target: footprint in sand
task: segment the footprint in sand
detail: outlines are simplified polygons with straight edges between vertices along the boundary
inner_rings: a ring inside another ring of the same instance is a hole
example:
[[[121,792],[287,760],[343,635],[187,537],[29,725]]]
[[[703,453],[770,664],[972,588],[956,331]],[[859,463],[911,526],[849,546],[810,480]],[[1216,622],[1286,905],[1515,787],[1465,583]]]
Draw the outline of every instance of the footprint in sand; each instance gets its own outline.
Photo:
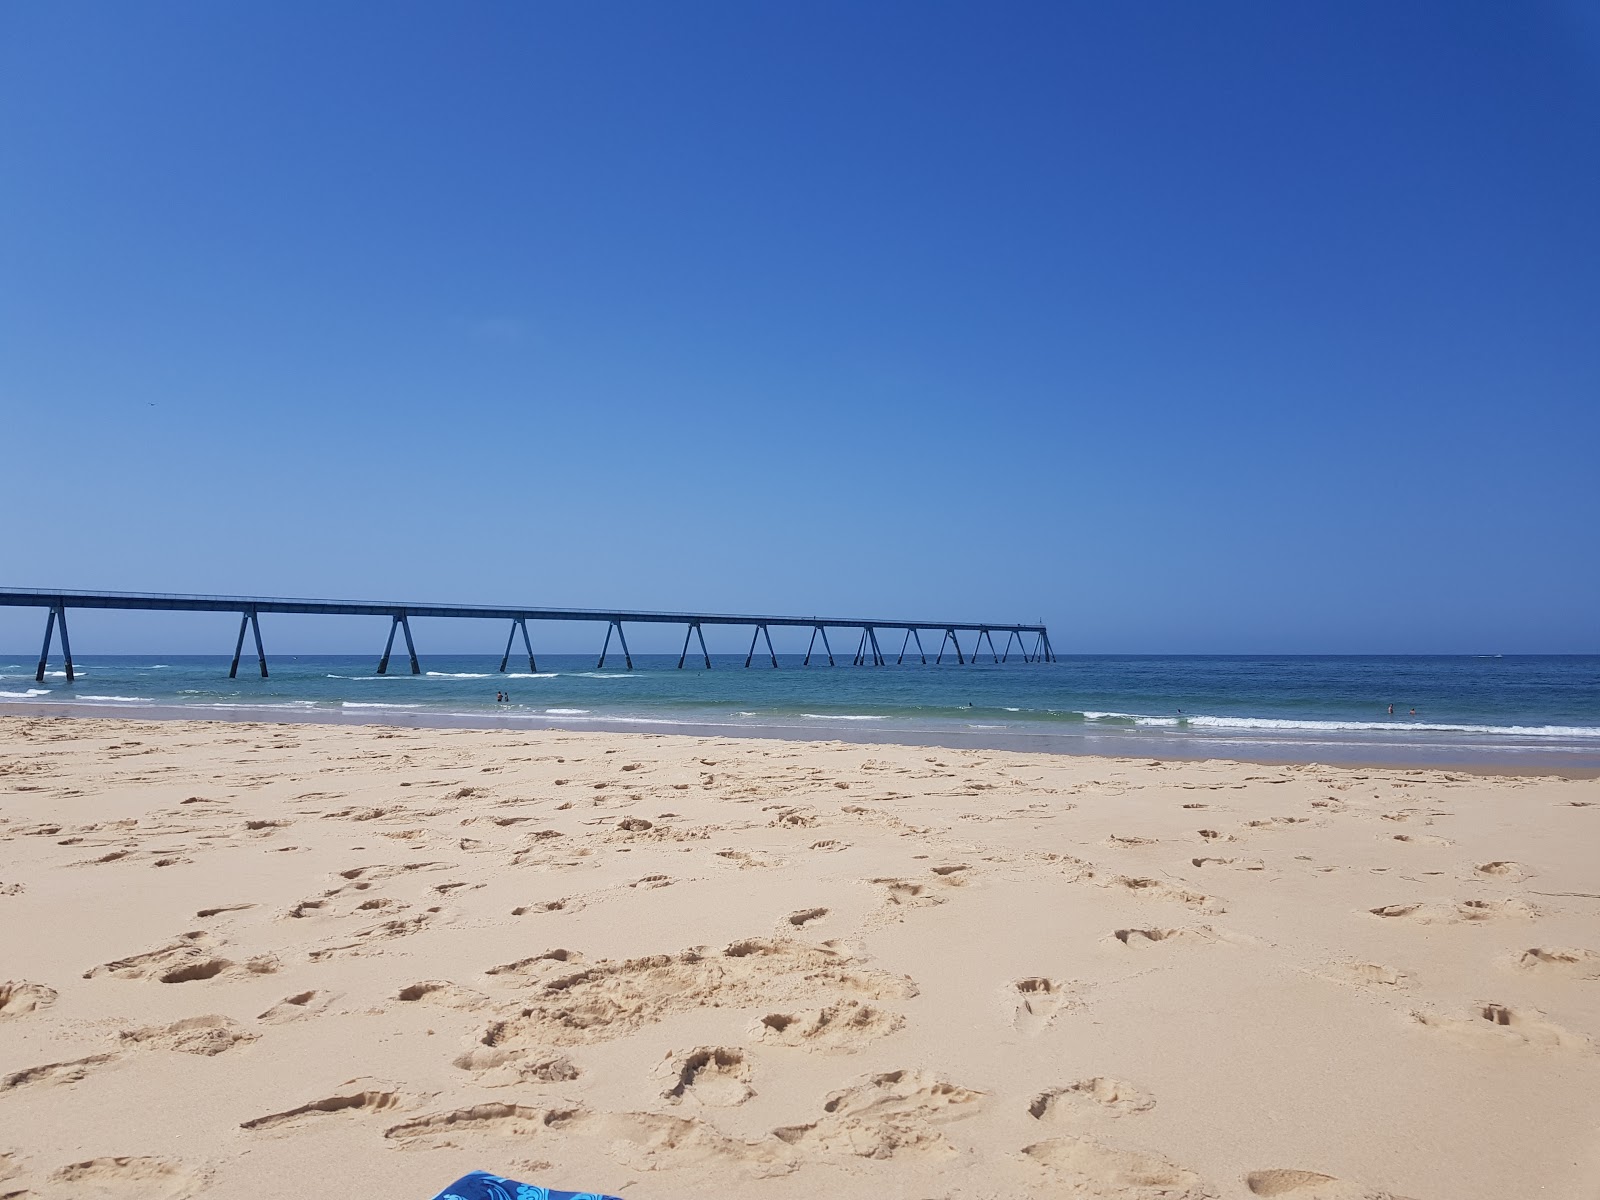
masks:
[[[853,1053],[868,1042],[899,1030],[905,1023],[904,1016],[852,999],[839,1001],[822,1008],[780,1013],[770,1013],[753,1023],[751,1031],[754,1038],[764,1043],[828,1052]]]
[[[299,1019],[324,1010],[334,998],[334,994],[327,991],[313,989],[290,995],[260,1014],[257,1019],[270,1024],[280,1024]]]
[[[1029,1104],[1029,1114],[1038,1120],[1056,1122],[1076,1122],[1103,1116],[1117,1118],[1146,1112],[1155,1106],[1155,1098],[1143,1090],[1125,1082],[1102,1076],[1078,1081],[1065,1087],[1049,1089],[1035,1097]]]
[[[866,1081],[832,1094],[824,1102],[822,1116],[813,1123],[774,1129],[776,1137],[789,1145],[824,1154],[842,1154],[882,1160],[899,1156],[948,1157],[958,1153],[934,1126],[972,1114],[980,1107],[985,1094],[954,1085],[924,1071],[902,1070],[869,1077]]]
[[[1401,988],[1409,988],[1414,984],[1414,978],[1410,972],[1370,962],[1345,962],[1331,965],[1319,976],[1331,981],[1362,986]]]
[[[751,1068],[743,1050],[726,1047],[698,1047],[685,1054],[668,1057],[657,1073],[667,1079],[668,1085],[661,1094],[672,1105],[688,1101],[711,1107],[733,1107],[743,1103],[755,1094],[750,1084]]]
[[[1495,1003],[1476,1005],[1465,1018],[1430,1012],[1412,1012],[1412,1020],[1427,1030],[1447,1035],[1473,1047],[1521,1046],[1589,1052],[1595,1048],[1587,1036],[1566,1029],[1546,1019],[1543,1013],[1530,1009],[1517,1009]]]
[[[1051,1025],[1060,1013],[1077,1005],[1068,992],[1068,985],[1045,977],[1029,977],[1014,981],[1006,988],[1006,995],[1014,1005],[1012,1024],[1017,1031],[1026,1034],[1036,1034]]]
[[[1289,1169],[1272,1169],[1252,1172],[1245,1177],[1245,1183],[1251,1195],[1265,1197],[1288,1197],[1292,1200],[1407,1200],[1392,1193],[1315,1172]]]
[[[927,907],[945,903],[945,898],[936,895],[931,892],[929,885],[901,878],[889,877],[877,877],[867,881],[885,888],[885,900],[889,907]]]
[[[796,911],[788,915],[786,922],[791,926],[800,927],[828,916],[830,910],[824,907],[815,907]]]
[[[173,1160],[153,1157],[102,1157],[71,1164],[52,1173],[51,1180],[70,1187],[72,1196],[86,1198],[137,1197],[141,1200],[185,1200],[202,1192],[206,1182],[204,1176]]]
[[[279,961],[271,955],[257,956],[240,963],[213,955],[208,948],[209,938],[203,931],[183,934],[178,942],[157,950],[100,965],[84,973],[82,978],[91,979],[105,974],[120,979],[152,979],[168,984],[195,982],[217,978],[239,978],[272,973],[279,969]]]
[[[20,1017],[48,1007],[55,1003],[59,993],[47,986],[29,981],[0,981],[0,1020]]]
[[[390,1084],[368,1079],[350,1080],[334,1095],[240,1123],[240,1128],[253,1131],[271,1129],[293,1124],[298,1125],[308,1120],[331,1114],[342,1113],[358,1115],[389,1110],[402,1104],[402,1094]]]
[[[1176,1165],[1154,1153],[1114,1149],[1084,1137],[1064,1136],[1026,1146],[1021,1152],[1069,1189],[1067,1194],[1092,1200],[1214,1200],[1216,1194],[1195,1172]]]
[[[557,1128],[578,1116],[578,1111],[570,1108],[546,1109],[507,1103],[485,1103],[427,1115],[389,1127],[384,1133],[385,1138],[406,1143],[420,1141],[442,1147],[456,1144],[446,1139],[453,1135],[474,1134],[490,1134],[521,1139],[531,1138],[551,1129]]]
[[[1531,948],[1517,956],[1514,965],[1520,969],[1533,971],[1570,974],[1583,979],[1600,978],[1600,954],[1588,949],[1566,948]]]
[[[1474,865],[1471,876],[1503,882],[1521,882],[1533,877],[1534,873],[1520,863],[1509,860],[1497,860]]]
[[[518,917],[531,914],[574,912],[584,907],[584,901],[576,897],[563,897],[516,907],[511,910],[511,915]]]
[[[733,1171],[758,1177],[773,1177],[791,1173],[797,1166],[792,1149],[773,1137],[753,1143],[727,1136],[703,1120],[653,1113],[614,1113],[592,1114],[574,1111],[555,1115],[555,1128],[593,1137],[605,1144],[612,1157],[630,1168],[643,1171],[701,1168],[725,1178]]]
[[[257,1039],[259,1035],[243,1027],[229,1017],[212,1014],[186,1018],[170,1024],[122,1031],[118,1037],[124,1046],[147,1049],[160,1049],[206,1056],[214,1056]]]
[[[1179,903],[1205,913],[1221,913],[1226,911],[1221,901],[1214,897],[1152,878],[1144,877],[1115,876],[1101,882],[1102,886],[1119,889],[1141,897]]]
[[[1515,897],[1499,900],[1484,900],[1472,899],[1453,902],[1416,902],[1381,906],[1368,910],[1372,915],[1387,919],[1403,918],[1421,924],[1448,924],[1481,922],[1499,919],[1527,919],[1539,915],[1539,909]]]
[[[94,1071],[118,1061],[119,1055],[102,1053],[78,1059],[45,1064],[13,1072],[0,1078],[0,1094],[25,1087],[40,1085],[50,1086],[69,1085],[77,1083]]]
[[[405,986],[398,991],[395,999],[408,1003],[422,1002],[432,1005],[463,1011],[469,1011],[481,1008],[488,1002],[488,997],[449,981],[437,980],[425,980]]]
[[[1127,928],[1115,930],[1112,935],[1114,940],[1131,949],[1144,949],[1156,944],[1173,945],[1206,945],[1217,941],[1214,931],[1207,927],[1181,928],[1152,927],[1148,928]]]

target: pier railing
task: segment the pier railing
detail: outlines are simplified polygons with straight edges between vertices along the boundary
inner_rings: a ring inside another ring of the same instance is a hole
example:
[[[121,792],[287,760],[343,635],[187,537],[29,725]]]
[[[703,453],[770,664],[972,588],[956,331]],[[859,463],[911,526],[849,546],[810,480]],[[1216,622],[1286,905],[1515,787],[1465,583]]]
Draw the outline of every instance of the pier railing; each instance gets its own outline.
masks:
[[[531,672],[537,670],[528,621],[604,623],[608,626],[596,669],[605,665],[614,634],[629,670],[633,664],[623,624],[684,624],[686,632],[677,667],[683,667],[695,638],[706,670],[712,666],[703,631],[704,626],[750,626],[752,638],[744,665],[749,668],[762,641],[773,668],[779,665],[770,634],[771,627],[811,629],[811,638],[802,665],[809,667],[819,636],[830,667],[837,664],[828,636],[828,629],[860,632],[851,665],[885,666],[888,660],[877,633],[903,631],[903,642],[894,662],[903,663],[914,640],[916,658],[924,665],[928,660],[919,634],[923,631],[943,634],[934,661],[942,664],[947,648],[952,648],[958,665],[977,661],[985,642],[994,663],[1008,662],[1014,646],[1025,663],[1056,661],[1044,624],[825,617],[770,616],[608,609],[584,609],[254,597],[0,588],[0,607],[42,607],[49,613],[36,678],[42,682],[57,624],[68,683],[75,679],[66,619],[67,607],[79,609],[213,612],[239,613],[241,621],[228,677],[236,678],[247,634],[252,634],[261,677],[269,677],[259,619],[261,613],[324,615],[389,616],[392,621],[376,673],[387,674],[397,632],[403,636],[412,675],[422,673],[409,621],[413,617],[432,617],[509,620],[510,630],[499,668],[504,673],[519,632]],[[1007,635],[1003,650],[996,647],[994,634]],[[969,635],[970,655],[959,640],[962,634]]]

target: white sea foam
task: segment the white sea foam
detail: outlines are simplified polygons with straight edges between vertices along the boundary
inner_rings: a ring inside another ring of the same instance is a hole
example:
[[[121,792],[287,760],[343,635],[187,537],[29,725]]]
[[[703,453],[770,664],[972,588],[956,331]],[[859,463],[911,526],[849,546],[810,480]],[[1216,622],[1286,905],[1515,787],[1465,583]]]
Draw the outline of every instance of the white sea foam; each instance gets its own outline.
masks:
[[[571,708],[548,708],[543,710],[546,715],[586,715],[592,711],[590,710]]]
[[[617,673],[593,671],[577,672],[580,677],[604,679],[612,679],[633,678],[638,677],[633,673]]]
[[[429,677],[463,679],[483,679],[492,677],[491,673],[448,672],[428,671],[423,673]]]
[[[29,698],[49,694],[52,689],[45,689],[31,688],[24,691],[0,691],[0,697],[11,698]]]
[[[819,720],[877,721],[887,719],[880,715],[830,714],[801,713],[802,717]]]
[[[1522,737],[1581,739],[1600,738],[1600,727],[1544,725],[1539,726],[1458,724],[1425,722],[1304,720],[1265,718],[1194,716],[1186,719],[1192,727],[1211,729],[1267,730],[1315,732],[1368,732],[1391,733],[1420,732]]]
[[[1140,727],[1171,727],[1180,725],[1183,719],[1178,717],[1159,717],[1117,712],[1107,712],[1087,711],[1081,714],[1087,720],[1095,721],[1108,720],[1126,721]]]
[[[78,698],[86,701],[103,701],[155,703],[153,699],[144,697],[113,695],[101,695],[85,694]]]
[[[553,672],[520,673],[512,672],[504,675],[504,678],[513,679],[532,679],[553,678],[558,677],[559,673]]]
[[[418,709],[425,706],[420,703],[396,703],[374,702],[362,702],[342,701],[340,707],[355,709]]]

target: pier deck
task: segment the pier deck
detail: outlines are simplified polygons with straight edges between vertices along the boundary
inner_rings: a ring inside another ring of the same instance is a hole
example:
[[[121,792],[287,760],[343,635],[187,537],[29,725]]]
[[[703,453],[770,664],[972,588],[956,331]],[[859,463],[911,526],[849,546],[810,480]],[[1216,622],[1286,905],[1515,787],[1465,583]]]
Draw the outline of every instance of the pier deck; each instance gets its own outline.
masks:
[[[42,607],[49,612],[36,678],[42,682],[57,623],[68,683],[75,678],[66,621],[66,609],[220,612],[239,613],[241,622],[229,676],[236,677],[247,633],[252,633],[262,678],[269,674],[258,617],[263,613],[317,615],[390,616],[388,639],[376,672],[387,673],[397,631],[403,635],[412,674],[422,672],[409,622],[413,616],[510,621],[511,625],[499,669],[505,672],[519,631],[531,671],[537,670],[528,621],[607,623],[598,665],[603,668],[614,634],[629,669],[633,665],[623,629],[624,623],[684,625],[686,632],[678,667],[685,666],[691,639],[696,637],[705,668],[712,667],[703,632],[703,626],[750,626],[753,638],[744,665],[749,668],[763,639],[772,668],[779,666],[770,635],[771,627],[811,629],[811,641],[802,665],[809,665],[819,635],[830,666],[836,665],[827,632],[830,628],[860,632],[851,665],[887,665],[887,656],[877,640],[879,631],[901,631],[905,635],[895,663],[902,663],[914,639],[916,656],[924,665],[928,661],[919,632],[939,632],[943,636],[934,662],[941,663],[947,646],[953,647],[958,664],[975,662],[985,641],[994,662],[1008,662],[1014,644],[1024,662],[1055,662],[1045,624],[820,617],[771,616],[608,609],[570,609],[493,605],[463,605],[230,596],[0,588],[0,607]],[[970,655],[960,646],[959,635],[972,634]],[[1007,635],[1003,651],[995,647],[994,634]]]

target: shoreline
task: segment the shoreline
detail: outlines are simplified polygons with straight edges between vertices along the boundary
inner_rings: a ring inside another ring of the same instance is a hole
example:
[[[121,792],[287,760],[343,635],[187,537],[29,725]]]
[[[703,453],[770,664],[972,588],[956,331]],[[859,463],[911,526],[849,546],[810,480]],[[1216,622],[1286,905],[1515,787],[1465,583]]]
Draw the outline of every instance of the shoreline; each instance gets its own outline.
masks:
[[[815,726],[695,722],[668,719],[597,717],[578,722],[534,715],[497,718],[489,714],[430,713],[311,710],[298,712],[279,706],[234,706],[220,713],[179,705],[103,705],[0,701],[0,721],[35,718],[374,728],[625,734],[653,737],[723,737],[784,743],[917,747],[1046,755],[1070,760],[1155,761],[1166,763],[1235,763],[1268,766],[1304,766],[1413,771],[1443,770],[1487,777],[1587,780],[1600,778],[1600,766],[1504,761],[1481,752],[1476,756],[1385,757],[1342,754],[1352,743],[1302,742],[1305,754],[1234,753],[1240,739],[1194,737],[1194,741],[1228,741],[1230,753],[1184,753],[1173,750],[1171,737],[1128,731],[1097,735],[1105,745],[1084,734],[1080,750],[1069,739],[1044,733],[905,729],[874,724],[841,722]],[[1551,755],[1551,750],[1530,749],[1527,756]]]

